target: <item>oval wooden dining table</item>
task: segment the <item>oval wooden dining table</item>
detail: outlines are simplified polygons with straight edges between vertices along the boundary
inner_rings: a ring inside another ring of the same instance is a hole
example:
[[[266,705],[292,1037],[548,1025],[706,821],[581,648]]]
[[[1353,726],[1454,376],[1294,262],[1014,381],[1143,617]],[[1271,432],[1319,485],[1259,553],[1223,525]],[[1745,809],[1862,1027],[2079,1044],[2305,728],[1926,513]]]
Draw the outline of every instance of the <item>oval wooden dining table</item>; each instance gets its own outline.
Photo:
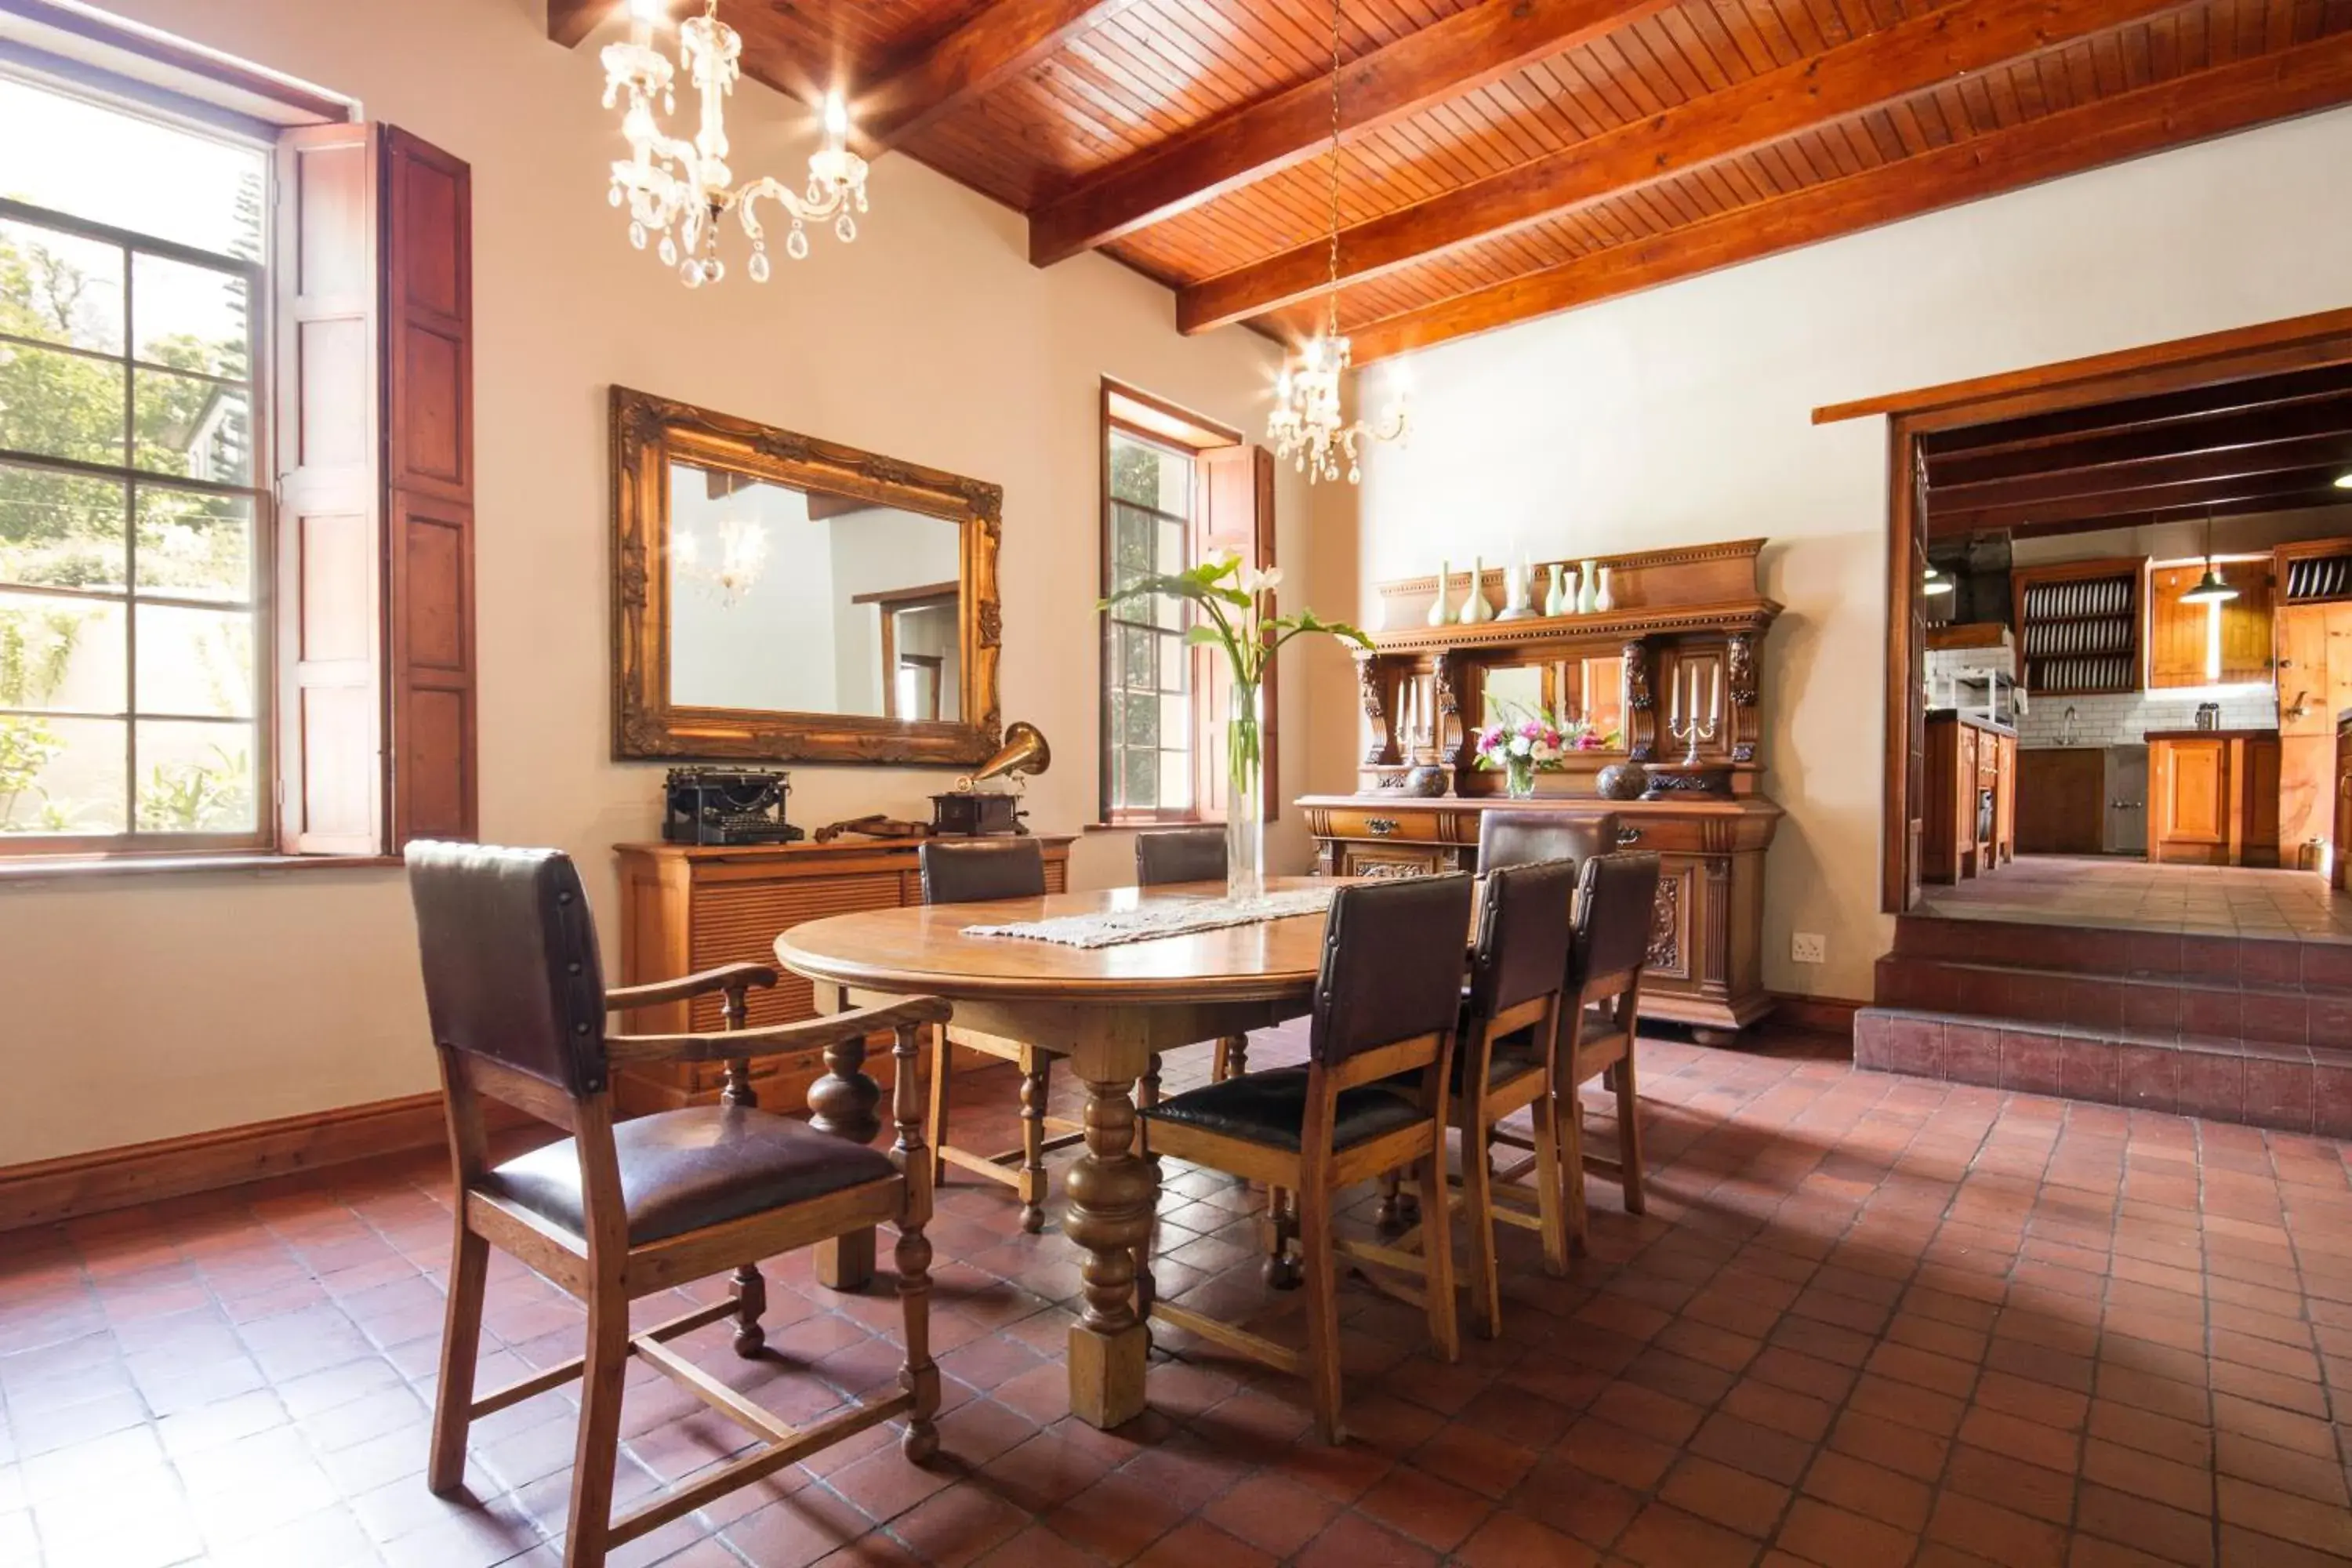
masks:
[[[1137,1308],[1137,1288],[1157,1208],[1158,1172],[1138,1153],[1133,1087],[1158,1053],[1275,1024],[1307,1013],[1321,956],[1324,913],[1088,949],[1023,938],[968,936],[965,928],[1130,908],[1143,901],[1222,898],[1221,884],[1075,892],[982,904],[916,906],[836,916],[793,926],[774,942],[780,963],[814,982],[820,1011],[845,1010],[886,998],[921,994],[949,999],[959,1026],[1034,1045],[1068,1059],[1086,1093],[1081,1152],[1065,1175],[1066,1235],[1081,1249],[1084,1306],[1068,1336],[1067,1371],[1072,1411],[1097,1427],[1118,1426],[1144,1409],[1148,1331]],[[878,1086],[863,1073],[863,1051],[853,1046],[827,1054],[827,1070],[809,1093],[817,1126],[861,1140],[874,1136]],[[836,1254],[827,1283],[854,1289],[872,1269],[870,1240],[861,1254]],[[1269,879],[1269,889],[1333,886],[1328,879]]]

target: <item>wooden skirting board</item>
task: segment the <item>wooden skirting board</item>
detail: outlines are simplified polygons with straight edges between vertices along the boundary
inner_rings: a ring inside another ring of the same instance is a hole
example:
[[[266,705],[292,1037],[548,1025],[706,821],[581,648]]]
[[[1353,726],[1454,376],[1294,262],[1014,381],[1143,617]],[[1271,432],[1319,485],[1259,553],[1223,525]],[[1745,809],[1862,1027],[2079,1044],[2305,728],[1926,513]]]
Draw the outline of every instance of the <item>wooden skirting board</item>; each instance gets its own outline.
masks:
[[[1856,1010],[1870,1005],[1864,1002],[1833,997],[1773,993],[1772,1021],[1792,1027],[1838,1035],[1852,1039]]]

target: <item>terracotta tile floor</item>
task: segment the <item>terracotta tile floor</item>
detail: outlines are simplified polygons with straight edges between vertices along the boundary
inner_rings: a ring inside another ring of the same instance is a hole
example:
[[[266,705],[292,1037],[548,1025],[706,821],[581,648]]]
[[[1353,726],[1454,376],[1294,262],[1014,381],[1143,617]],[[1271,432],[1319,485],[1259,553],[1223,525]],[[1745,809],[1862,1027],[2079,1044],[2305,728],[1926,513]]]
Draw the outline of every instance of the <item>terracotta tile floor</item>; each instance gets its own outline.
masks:
[[[952,1187],[939,1222],[945,1461],[934,1475],[906,1468],[883,1433],[663,1530],[621,1560],[703,1568],[832,1563],[1463,1565],[1955,1565],[2294,1564],[2352,1560],[2344,1429],[2352,1404],[2352,1194],[2340,1146],[2252,1130],[1853,1071],[1818,1037],[1766,1034],[1745,1054],[1644,1042],[1652,1212],[1633,1221],[1601,1197],[1596,1252],[1567,1280],[1548,1279],[1508,1230],[1506,1333],[1446,1367],[1423,1353],[1414,1313],[1358,1284],[1347,1292],[1349,1445],[1312,1442],[1298,1384],[1196,1350],[1155,1362],[1150,1414],[1108,1436],[1066,1415],[1059,1352],[1076,1277],[1058,1232],[1022,1238],[1002,1190]],[[438,1161],[412,1157],[0,1237],[0,1562],[12,1568],[556,1564],[574,1412],[558,1393],[480,1423],[465,1504],[434,1500],[421,1483],[447,1235]],[[773,1268],[772,1362],[738,1363],[708,1331],[698,1358],[800,1418],[893,1375],[887,1301],[829,1296],[790,1260]],[[1160,1279],[1175,1295],[1259,1301],[1249,1194],[1206,1172],[1171,1171]],[[741,1439],[647,1373],[632,1384],[621,1493],[632,1498],[717,1461]],[[497,1381],[577,1351],[580,1311],[509,1265],[494,1275],[485,1376]],[[1003,1107],[1011,1083],[973,1078],[967,1100]],[[1296,1041],[1265,1040],[1260,1063],[1296,1054]]]
[[[2247,868],[2158,865],[2138,860],[2028,855],[1984,877],[1952,885],[1926,888],[1919,912],[1947,917],[2352,943],[2352,897],[2334,891],[2315,873]]]

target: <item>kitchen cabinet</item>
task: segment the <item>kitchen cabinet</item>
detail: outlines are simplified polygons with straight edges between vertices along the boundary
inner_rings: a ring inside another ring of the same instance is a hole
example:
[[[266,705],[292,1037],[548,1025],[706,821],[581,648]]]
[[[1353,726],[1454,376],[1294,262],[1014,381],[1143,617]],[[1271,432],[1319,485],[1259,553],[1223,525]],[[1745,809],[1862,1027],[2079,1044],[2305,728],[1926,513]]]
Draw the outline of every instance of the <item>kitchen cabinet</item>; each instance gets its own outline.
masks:
[[[2352,705],[2352,603],[2284,604],[2276,616],[2276,644],[2281,755],[2281,858],[2291,864],[2302,845],[2330,838],[2336,813],[2337,716]]]
[[[2352,886],[2352,877],[2347,877],[2347,854],[2352,854],[2352,709],[2347,709],[2339,719],[2336,742],[2336,783],[2331,879],[2334,888],[2342,891]]]
[[[1927,715],[1927,793],[1923,821],[1922,874],[1925,880],[1949,883],[1985,875],[2015,856],[2017,739],[2014,730],[1945,710]]]
[[[2274,867],[2280,863],[2280,736],[2274,730],[2160,731],[2149,732],[2151,806],[2150,856],[2164,863]]]
[[[2103,852],[2106,815],[2108,760],[2105,747],[2078,746],[2025,750],[2020,754],[2017,782],[2017,850],[2028,854],[2095,855]]]

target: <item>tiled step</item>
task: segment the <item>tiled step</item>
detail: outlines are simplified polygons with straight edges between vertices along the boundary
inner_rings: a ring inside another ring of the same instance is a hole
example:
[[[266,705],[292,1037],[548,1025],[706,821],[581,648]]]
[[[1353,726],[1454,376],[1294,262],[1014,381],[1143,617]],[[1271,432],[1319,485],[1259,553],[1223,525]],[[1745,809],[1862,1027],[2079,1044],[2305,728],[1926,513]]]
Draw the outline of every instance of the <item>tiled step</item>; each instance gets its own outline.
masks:
[[[2107,976],[2171,977],[2205,984],[2239,984],[2352,991],[2352,942],[2301,941],[2291,937],[2231,936],[1909,914],[1897,917],[1895,955],[1977,963],[2029,965],[2046,970]]]
[[[2090,973],[2044,963],[1967,961],[1898,952],[1878,960],[1874,999],[1880,1005],[1945,1015],[2014,1019],[2097,1031],[2126,1030],[2167,1036],[2177,1034],[2352,1048],[2352,991],[2213,974]]]
[[[1860,1068],[2099,1104],[2165,1111],[2326,1137],[2352,1138],[2352,1048],[2342,1051],[2189,1035],[2087,1030],[2027,1019],[1948,1016],[1916,1010],[1872,1005],[1856,1013],[1854,1058]]]

